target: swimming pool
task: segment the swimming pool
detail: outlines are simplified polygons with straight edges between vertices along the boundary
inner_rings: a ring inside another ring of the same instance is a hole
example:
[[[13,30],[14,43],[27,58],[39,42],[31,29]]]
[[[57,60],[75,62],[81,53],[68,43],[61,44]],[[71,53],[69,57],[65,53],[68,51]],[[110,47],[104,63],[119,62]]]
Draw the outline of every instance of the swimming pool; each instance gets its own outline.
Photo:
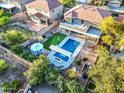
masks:
[[[77,47],[78,47],[80,43],[77,41],[70,39],[69,38],[61,48],[69,52],[73,53]],[[66,56],[65,55],[58,52],[57,52],[53,55],[67,62],[69,58],[70,57]]]
[[[69,67],[73,62],[83,46],[84,46],[85,42],[84,40],[74,37],[71,37],[69,36],[67,37],[61,42],[57,46],[65,51],[70,52],[69,56],[66,52],[64,53],[55,51],[57,50],[55,49],[54,49],[48,54],[48,58],[50,61],[50,62],[52,65],[61,69],[65,69]]]

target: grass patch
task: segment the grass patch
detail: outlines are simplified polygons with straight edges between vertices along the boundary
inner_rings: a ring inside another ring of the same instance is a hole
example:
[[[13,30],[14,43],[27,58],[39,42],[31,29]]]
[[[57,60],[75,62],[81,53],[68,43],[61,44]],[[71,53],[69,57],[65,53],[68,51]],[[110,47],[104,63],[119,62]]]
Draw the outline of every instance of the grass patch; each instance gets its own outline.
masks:
[[[55,33],[54,35],[45,42],[44,43],[43,45],[45,49],[51,50],[50,49],[49,47],[52,45],[57,45],[63,40],[65,40],[63,39],[67,36],[66,35],[59,33]]]

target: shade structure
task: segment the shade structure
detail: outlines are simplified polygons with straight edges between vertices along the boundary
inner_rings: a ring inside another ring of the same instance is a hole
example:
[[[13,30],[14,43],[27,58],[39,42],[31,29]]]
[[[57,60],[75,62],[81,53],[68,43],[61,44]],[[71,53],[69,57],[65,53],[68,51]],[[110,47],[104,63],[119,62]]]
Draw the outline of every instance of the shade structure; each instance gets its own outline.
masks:
[[[39,56],[43,51],[43,44],[39,43],[35,43],[31,46],[31,50],[32,54],[36,55],[34,56]]]

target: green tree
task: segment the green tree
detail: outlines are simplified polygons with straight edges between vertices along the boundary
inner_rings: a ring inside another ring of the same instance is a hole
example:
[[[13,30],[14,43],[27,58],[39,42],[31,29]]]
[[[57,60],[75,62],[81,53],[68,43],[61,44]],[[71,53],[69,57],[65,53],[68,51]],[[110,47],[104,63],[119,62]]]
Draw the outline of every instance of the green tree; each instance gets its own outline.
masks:
[[[61,2],[64,6],[68,7],[72,7],[76,5],[76,0],[61,0]]]
[[[119,60],[109,53],[107,49],[103,47],[102,46],[99,50],[99,53],[100,55],[96,63],[90,73],[90,77],[95,83],[96,84],[95,93],[120,93],[124,91],[124,77],[123,79],[124,75],[124,64],[123,62],[124,60]]]
[[[29,82],[30,85],[34,85],[41,84],[44,80],[46,73],[46,72],[49,67],[48,66],[49,62],[47,58],[45,57],[47,56],[41,56],[40,58],[34,61],[29,69],[29,70],[24,73],[25,76]]]
[[[106,17],[100,26],[101,31],[103,32],[102,39],[104,42],[105,43],[111,46],[113,44],[117,43],[119,40],[123,32],[124,24],[122,23],[117,22],[116,20],[111,17]]]
[[[92,0],[91,3],[91,4],[95,5],[102,6],[105,4],[105,0]]]
[[[7,64],[5,61],[6,60],[0,59],[0,73],[1,73],[7,70],[8,65]]]

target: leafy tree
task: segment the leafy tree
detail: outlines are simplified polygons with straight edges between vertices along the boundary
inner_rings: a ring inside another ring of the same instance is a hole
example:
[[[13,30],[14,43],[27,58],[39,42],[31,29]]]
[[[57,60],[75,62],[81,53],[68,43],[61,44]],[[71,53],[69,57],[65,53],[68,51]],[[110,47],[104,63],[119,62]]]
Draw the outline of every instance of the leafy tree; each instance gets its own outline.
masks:
[[[100,26],[100,28],[103,33],[102,39],[104,42],[105,43],[109,45],[115,44],[119,42],[117,41],[120,41],[120,38],[123,32],[124,24],[124,23],[120,23],[115,20],[111,17],[106,17]]]
[[[106,35],[102,37],[102,39],[104,42],[105,43],[108,45],[112,45],[113,40],[111,39],[113,39],[112,36],[108,35]]]
[[[105,4],[105,0],[92,0],[91,4],[95,5],[102,6]]]
[[[124,75],[124,64],[123,62],[124,60],[119,60],[109,53],[107,49],[103,47],[101,47],[99,51],[100,56],[99,57],[97,61],[96,65],[94,65],[94,66],[90,73],[90,77],[95,83],[96,84],[95,93],[120,93],[124,91],[124,77],[123,79]]]
[[[40,58],[34,61],[29,69],[29,70],[24,73],[25,76],[29,82],[30,85],[34,85],[41,84],[44,80],[44,78],[46,74],[46,72],[49,67],[48,66],[49,62],[45,56],[41,56]]]
[[[100,28],[103,32],[104,33],[106,34],[111,33],[115,33],[115,34],[119,31],[115,31],[117,30],[118,23],[114,20],[115,19],[111,17],[108,17],[104,18],[104,19],[101,25],[100,24]]]
[[[48,84],[56,86],[60,91],[67,93],[83,93],[83,88],[81,84],[76,81],[72,80],[68,80],[64,79],[64,78],[61,74],[60,70],[56,68],[53,68],[50,64],[49,66],[49,62],[46,56],[41,56],[40,59],[37,60],[33,63],[32,64],[28,71],[27,70],[24,74],[27,79],[28,80],[30,85],[34,85],[41,84],[43,82],[47,82]]]
[[[61,0],[61,2],[64,6],[69,7],[75,6],[76,4],[76,0]]]
[[[5,72],[3,71],[7,70],[8,65],[7,64],[5,61],[6,60],[0,59],[0,73]]]

